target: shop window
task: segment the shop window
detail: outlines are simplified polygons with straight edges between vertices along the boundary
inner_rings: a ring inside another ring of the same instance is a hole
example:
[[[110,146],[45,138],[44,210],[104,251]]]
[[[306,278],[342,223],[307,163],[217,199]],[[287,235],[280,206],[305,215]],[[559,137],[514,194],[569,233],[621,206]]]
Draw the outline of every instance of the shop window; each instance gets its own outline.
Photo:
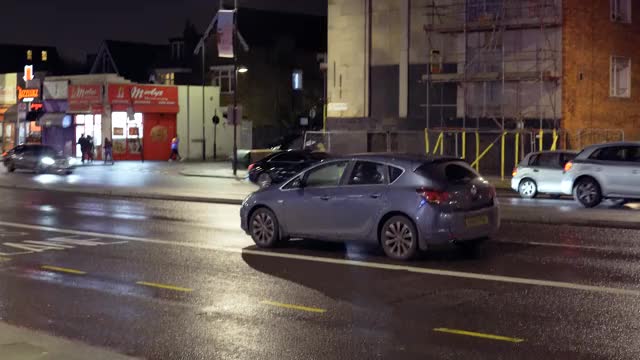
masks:
[[[75,116],[76,134],[76,144],[83,134],[86,136],[90,136],[93,138],[94,146],[97,147],[101,146],[103,140],[102,127],[101,114],[94,115],[88,114],[86,115],[80,114]],[[79,155],[81,152],[80,146],[76,145],[76,154]]]
[[[626,98],[630,97],[631,75],[631,59],[626,57],[611,56],[610,75],[610,97],[621,97]]]
[[[632,22],[631,15],[631,0],[610,0],[611,18],[612,22],[630,23]]]
[[[27,50],[26,55],[27,62],[28,61],[32,61],[33,59],[33,51],[31,50]]]
[[[140,113],[134,113],[134,119],[129,119],[127,112],[112,112],[112,131],[113,147],[114,154],[122,154],[126,153],[133,154],[139,154],[142,152],[143,124],[143,115]]]
[[[48,52],[46,51],[42,51],[41,54],[41,59],[44,63],[45,62],[48,60]]]
[[[222,66],[220,67],[212,67],[211,69],[213,80],[213,85],[220,87],[220,92],[224,94],[228,94],[233,93],[234,89],[234,73],[233,66]]]

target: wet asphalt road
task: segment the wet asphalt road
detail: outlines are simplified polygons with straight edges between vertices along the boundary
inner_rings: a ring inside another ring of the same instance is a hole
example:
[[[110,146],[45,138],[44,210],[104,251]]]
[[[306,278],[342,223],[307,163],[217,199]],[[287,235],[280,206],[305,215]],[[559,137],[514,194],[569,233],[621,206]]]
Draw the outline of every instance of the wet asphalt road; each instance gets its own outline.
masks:
[[[38,192],[0,190],[0,321],[39,330],[140,357],[155,359],[534,359],[640,359],[640,245],[640,231],[552,225],[505,223],[499,236],[475,254],[440,248],[409,264],[388,261],[374,248],[307,241],[294,241],[289,247],[267,252],[255,249],[250,239],[239,230],[238,206],[156,201],[131,201]]]

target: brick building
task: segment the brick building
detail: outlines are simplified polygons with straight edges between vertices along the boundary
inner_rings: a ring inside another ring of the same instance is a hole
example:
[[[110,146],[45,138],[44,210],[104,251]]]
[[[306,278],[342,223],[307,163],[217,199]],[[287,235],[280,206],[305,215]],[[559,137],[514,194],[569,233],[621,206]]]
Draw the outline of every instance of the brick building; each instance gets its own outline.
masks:
[[[501,131],[523,129],[565,129],[571,146],[617,138],[623,131],[626,139],[640,140],[640,75],[633,64],[640,61],[640,47],[634,45],[640,38],[640,14],[631,7],[640,5],[638,0],[335,0],[328,3],[328,129],[417,130],[428,128],[467,128]]]

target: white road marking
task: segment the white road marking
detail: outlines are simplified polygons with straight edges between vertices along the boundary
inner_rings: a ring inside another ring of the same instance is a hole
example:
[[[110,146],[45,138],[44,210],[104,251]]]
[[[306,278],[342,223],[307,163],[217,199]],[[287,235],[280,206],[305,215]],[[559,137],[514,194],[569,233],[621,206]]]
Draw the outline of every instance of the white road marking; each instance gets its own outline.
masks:
[[[120,235],[73,230],[44,226],[5,222],[0,221],[0,226],[9,226],[24,229],[55,232],[76,235],[110,238],[120,240],[201,249],[211,250],[230,253],[234,253],[315,262],[328,264],[345,265],[365,268],[396,271],[405,271],[415,273],[439,276],[516,284],[567,289],[617,295],[623,295],[640,296],[640,290],[597,286],[556,281],[476,273],[425,268],[407,265],[399,265],[353,260],[337,259],[313,256],[271,252],[256,250],[227,248],[203,244],[180,242]]]
[[[541,242],[530,242],[508,241],[495,241],[496,243],[511,244],[525,245],[540,246],[563,248],[578,249],[585,250],[608,251],[612,252],[621,250],[621,248],[608,247],[604,246],[577,245],[567,244],[561,244]],[[630,250],[628,247],[623,250]]]

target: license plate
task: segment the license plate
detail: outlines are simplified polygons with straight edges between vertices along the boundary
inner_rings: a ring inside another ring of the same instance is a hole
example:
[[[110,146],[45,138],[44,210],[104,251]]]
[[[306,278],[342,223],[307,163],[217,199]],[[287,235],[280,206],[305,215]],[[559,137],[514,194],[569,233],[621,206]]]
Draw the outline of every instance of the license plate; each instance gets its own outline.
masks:
[[[465,223],[467,227],[474,227],[487,225],[489,224],[489,220],[488,216],[477,216],[473,217],[469,217],[465,219]]]

